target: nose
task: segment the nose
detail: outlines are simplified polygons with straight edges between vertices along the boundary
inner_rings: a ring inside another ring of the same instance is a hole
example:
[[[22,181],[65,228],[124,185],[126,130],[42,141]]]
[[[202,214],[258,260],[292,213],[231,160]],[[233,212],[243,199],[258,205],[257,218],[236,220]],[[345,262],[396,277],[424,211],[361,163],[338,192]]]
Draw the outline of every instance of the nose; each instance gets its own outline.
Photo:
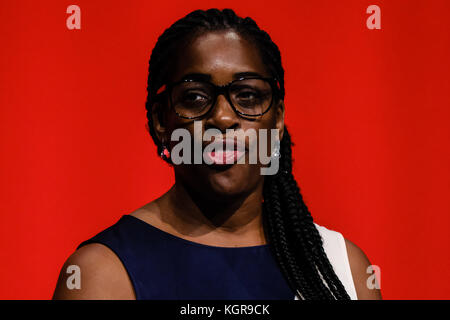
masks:
[[[224,134],[226,133],[226,129],[232,129],[237,130],[240,126],[240,120],[238,116],[233,109],[229,102],[223,94],[220,94],[217,98],[216,102],[212,109],[209,113],[205,123],[205,130],[212,128],[220,130]]]

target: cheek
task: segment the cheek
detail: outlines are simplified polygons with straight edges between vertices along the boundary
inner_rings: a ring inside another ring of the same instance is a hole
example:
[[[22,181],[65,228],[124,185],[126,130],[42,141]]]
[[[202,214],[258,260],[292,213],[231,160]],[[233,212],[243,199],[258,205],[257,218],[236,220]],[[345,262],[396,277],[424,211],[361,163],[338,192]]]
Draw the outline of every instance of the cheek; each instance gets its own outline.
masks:
[[[260,120],[252,122],[248,121],[243,127],[243,131],[250,130],[254,130],[256,134],[256,140],[247,140],[249,146],[251,146],[251,152],[254,152],[255,154],[259,154],[259,149],[262,148],[267,151],[265,153],[267,157],[271,155],[271,149],[275,142],[276,137],[271,130],[276,129],[277,119],[275,113],[269,112],[260,119]],[[278,130],[278,136],[279,138],[281,133]]]
[[[178,143],[178,141],[172,141],[172,135],[177,136],[178,134],[178,138],[181,135],[188,134],[191,138],[192,141],[194,137],[194,128],[193,121],[188,119],[183,119],[177,116],[174,112],[170,112],[167,116],[166,121],[167,119],[166,132],[166,138],[168,142],[169,140],[172,147]]]
[[[166,118],[166,124],[167,132],[171,133],[173,131],[178,128],[182,128],[186,126],[183,120],[184,120],[177,116],[173,111],[169,111],[166,115],[165,120]]]
[[[250,120],[244,121],[241,123],[244,130],[247,129],[251,128],[257,131],[260,129],[265,129],[269,131],[271,130],[269,129],[275,129],[277,125],[277,115],[274,107],[271,110],[262,116],[254,120],[255,121]]]

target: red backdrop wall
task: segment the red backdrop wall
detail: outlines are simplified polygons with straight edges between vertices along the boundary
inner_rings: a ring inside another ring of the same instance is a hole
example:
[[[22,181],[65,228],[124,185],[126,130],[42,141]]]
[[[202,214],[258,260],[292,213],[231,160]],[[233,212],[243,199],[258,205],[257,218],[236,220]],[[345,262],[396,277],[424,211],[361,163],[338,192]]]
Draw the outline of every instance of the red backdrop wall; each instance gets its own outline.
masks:
[[[381,292],[386,299],[449,299],[450,235],[449,73],[450,69],[450,2],[445,0],[349,1],[160,1],[1,1],[0,10],[0,178],[0,299],[51,299],[61,265],[77,245],[118,220],[122,214],[127,214],[162,194],[174,182],[170,168],[156,156],[155,148],[145,129],[145,104],[148,58],[157,38],[172,22],[196,8],[231,7],[240,15],[253,17],[269,33],[281,49],[286,75],[286,122],[294,139],[295,175],[317,223],[338,231],[363,249],[373,264],[381,267]],[[81,9],[81,30],[68,30],[66,7],[76,3]],[[381,8],[381,30],[368,30],[366,8],[373,3]]]

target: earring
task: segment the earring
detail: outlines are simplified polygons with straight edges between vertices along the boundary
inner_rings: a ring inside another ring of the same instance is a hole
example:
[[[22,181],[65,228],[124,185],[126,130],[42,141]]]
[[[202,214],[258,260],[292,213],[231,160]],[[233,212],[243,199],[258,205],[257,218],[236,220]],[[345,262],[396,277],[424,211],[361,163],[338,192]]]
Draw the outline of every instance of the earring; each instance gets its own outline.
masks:
[[[160,154],[160,157],[164,160],[168,161],[170,158],[170,152],[166,146],[164,145],[166,144],[162,144],[162,150]]]
[[[280,141],[276,141],[274,148],[274,150],[272,154],[272,157],[276,158],[280,158],[281,157],[280,148]]]

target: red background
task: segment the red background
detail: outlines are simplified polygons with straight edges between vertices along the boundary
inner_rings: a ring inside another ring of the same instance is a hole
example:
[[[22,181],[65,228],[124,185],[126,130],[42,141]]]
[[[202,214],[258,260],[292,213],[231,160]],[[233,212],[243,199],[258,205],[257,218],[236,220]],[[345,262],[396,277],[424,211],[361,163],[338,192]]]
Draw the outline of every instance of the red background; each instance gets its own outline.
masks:
[[[170,168],[156,156],[155,148],[145,128],[145,105],[148,58],[158,36],[177,19],[196,8],[231,7],[240,15],[253,17],[269,33],[280,48],[286,73],[286,122],[294,139],[295,174],[316,222],[341,233],[363,249],[373,264],[380,266],[382,295],[386,299],[449,299],[450,239],[450,166],[449,141],[450,1],[379,1],[162,1],[157,4],[153,1],[1,1],[0,14],[0,156],[0,299],[50,299],[61,267],[77,245],[167,190],[174,180]],[[81,7],[81,30],[67,30],[66,25],[66,7],[75,3]],[[375,3],[381,8],[381,30],[368,30],[366,8]]]

